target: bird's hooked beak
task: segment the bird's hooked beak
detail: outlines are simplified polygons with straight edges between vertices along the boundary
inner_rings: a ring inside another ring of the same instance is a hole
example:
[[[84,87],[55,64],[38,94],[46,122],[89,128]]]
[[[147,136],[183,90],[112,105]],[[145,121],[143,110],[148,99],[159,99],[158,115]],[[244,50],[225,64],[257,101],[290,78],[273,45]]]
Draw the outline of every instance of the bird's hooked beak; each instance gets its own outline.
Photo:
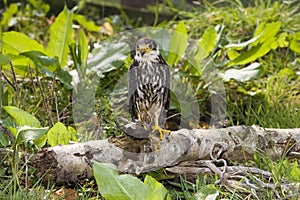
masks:
[[[145,56],[144,55],[146,52],[147,54],[151,52],[151,49],[147,47],[143,48],[138,49],[139,53],[140,51],[141,56]]]

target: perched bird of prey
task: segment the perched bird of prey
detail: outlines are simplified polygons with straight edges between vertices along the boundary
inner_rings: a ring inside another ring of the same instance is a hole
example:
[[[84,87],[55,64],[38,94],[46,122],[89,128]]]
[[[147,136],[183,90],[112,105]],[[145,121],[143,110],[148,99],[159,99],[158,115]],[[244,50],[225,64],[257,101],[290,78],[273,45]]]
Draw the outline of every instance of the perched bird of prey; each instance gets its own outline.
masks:
[[[170,131],[163,129],[165,123],[166,115],[169,106],[170,94],[170,77],[169,68],[160,53],[158,44],[152,39],[145,37],[138,40],[135,47],[134,61],[131,65],[128,74],[128,87],[129,109],[133,121],[143,125],[145,129],[148,127],[152,127],[152,132],[159,131],[161,141],[164,133],[170,133]]]

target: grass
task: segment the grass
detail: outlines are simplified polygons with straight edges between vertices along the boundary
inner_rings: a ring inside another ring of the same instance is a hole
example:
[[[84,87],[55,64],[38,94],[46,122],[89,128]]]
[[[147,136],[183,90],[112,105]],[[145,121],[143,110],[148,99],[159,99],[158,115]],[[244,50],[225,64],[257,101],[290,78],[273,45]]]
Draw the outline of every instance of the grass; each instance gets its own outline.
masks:
[[[252,126],[250,125],[256,124],[263,127],[276,128],[293,128],[300,127],[300,113],[299,111],[300,107],[298,89],[300,86],[299,81],[299,77],[295,78],[287,74],[283,75],[272,75],[268,77],[268,81],[265,77],[264,79],[259,81],[258,86],[251,83],[250,87],[258,92],[255,96],[247,95],[237,91],[233,93],[230,88],[227,93],[228,111],[227,115],[230,120],[230,124],[235,125],[240,125],[242,124]]]

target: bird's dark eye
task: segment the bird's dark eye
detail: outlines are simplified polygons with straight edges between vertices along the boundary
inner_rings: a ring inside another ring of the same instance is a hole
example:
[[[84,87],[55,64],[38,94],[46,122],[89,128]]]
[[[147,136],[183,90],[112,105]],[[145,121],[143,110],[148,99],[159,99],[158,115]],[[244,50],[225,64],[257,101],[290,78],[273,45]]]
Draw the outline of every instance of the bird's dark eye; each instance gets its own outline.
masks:
[[[152,49],[153,48],[152,44],[148,44],[148,48]]]

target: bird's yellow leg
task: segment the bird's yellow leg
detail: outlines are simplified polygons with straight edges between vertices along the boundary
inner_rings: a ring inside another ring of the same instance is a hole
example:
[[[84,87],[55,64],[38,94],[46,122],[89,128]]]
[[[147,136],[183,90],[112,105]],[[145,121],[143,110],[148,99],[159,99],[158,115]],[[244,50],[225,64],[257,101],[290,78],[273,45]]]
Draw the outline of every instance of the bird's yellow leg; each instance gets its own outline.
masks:
[[[152,128],[152,132],[153,132],[157,130],[159,132],[160,136],[160,140],[164,139],[163,138],[163,133],[169,133],[172,131],[164,129],[163,129],[159,126],[158,121],[158,117],[156,116],[155,120],[155,124]]]

